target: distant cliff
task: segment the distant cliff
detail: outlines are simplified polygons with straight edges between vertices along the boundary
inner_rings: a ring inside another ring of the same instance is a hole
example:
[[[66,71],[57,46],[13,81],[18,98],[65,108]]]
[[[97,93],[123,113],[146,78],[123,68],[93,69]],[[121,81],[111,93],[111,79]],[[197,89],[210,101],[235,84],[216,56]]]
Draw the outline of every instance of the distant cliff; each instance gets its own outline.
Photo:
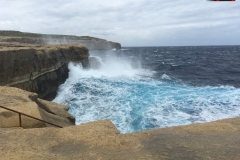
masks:
[[[64,83],[68,76],[68,62],[73,61],[82,62],[83,66],[87,66],[88,58],[89,55],[87,47],[64,45],[30,45],[8,44],[0,44],[0,86],[11,86],[23,89],[29,91],[37,93],[39,96],[39,98],[43,98],[49,100],[53,99],[60,84]]]
[[[106,50],[117,49],[121,49],[121,44],[116,42],[108,41],[103,39],[87,36],[82,36],[62,35],[56,35],[42,34],[28,33],[16,31],[0,31],[0,42],[5,42],[12,43],[14,42],[28,44],[67,44],[82,45],[86,47],[90,50]]]

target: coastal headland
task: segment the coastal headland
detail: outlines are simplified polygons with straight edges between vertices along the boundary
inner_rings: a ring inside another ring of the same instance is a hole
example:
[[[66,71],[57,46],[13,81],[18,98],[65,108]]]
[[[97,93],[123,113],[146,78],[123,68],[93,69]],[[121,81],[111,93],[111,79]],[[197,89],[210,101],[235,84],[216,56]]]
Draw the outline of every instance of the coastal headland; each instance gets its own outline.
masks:
[[[56,95],[56,91],[59,85],[65,82],[68,76],[68,62],[73,62],[82,63],[83,67],[89,67],[89,50],[98,50],[121,49],[120,43],[113,42],[97,38],[85,36],[82,37],[65,35],[48,35],[31,33],[27,33],[15,31],[0,31],[0,52],[1,56],[0,61],[0,86],[11,86],[23,89],[28,91],[37,93],[39,98],[42,98],[46,100],[52,100]]]
[[[81,63],[86,69],[89,65],[89,50],[96,49],[121,49],[121,44],[91,37],[84,37],[56,35],[46,35],[26,33],[14,31],[0,31],[0,106],[4,106],[49,122],[62,126],[63,128],[56,128],[42,122],[22,116],[22,127],[19,127],[19,119],[18,114],[0,108],[0,149],[1,159],[5,160],[12,159],[95,159],[185,159],[240,159],[240,118],[235,118],[206,123],[143,131],[135,133],[125,134],[120,134],[116,127],[108,120],[104,120],[86,123],[76,126],[74,117],[67,112],[69,107],[48,101],[55,97],[57,89],[68,77],[68,69],[67,65],[70,61]]]
[[[55,45],[60,44],[64,44],[79,45],[84,46],[90,50],[106,50],[117,49],[121,49],[121,44],[117,42],[108,41],[104,39],[87,36],[83,36],[65,35],[58,35],[44,34],[30,33],[15,31],[0,31],[0,43],[4,43],[4,42],[8,44],[10,43],[29,44],[37,44],[41,45],[48,44]]]

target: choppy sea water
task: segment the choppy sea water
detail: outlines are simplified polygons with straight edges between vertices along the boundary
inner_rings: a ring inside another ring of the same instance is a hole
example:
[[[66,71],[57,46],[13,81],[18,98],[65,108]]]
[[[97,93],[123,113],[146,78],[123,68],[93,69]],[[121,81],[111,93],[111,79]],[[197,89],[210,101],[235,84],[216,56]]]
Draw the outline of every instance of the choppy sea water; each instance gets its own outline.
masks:
[[[98,69],[83,69],[80,64],[69,63],[69,77],[64,84],[59,87],[57,96],[53,101],[71,106],[69,112],[76,117],[76,124],[105,119],[110,119],[115,125],[121,133],[127,133],[150,129],[167,127],[212,121],[222,119],[236,117],[240,116],[240,46],[203,46],[199,47],[128,47],[121,50],[103,51],[90,51],[91,56],[96,57],[102,66]]]

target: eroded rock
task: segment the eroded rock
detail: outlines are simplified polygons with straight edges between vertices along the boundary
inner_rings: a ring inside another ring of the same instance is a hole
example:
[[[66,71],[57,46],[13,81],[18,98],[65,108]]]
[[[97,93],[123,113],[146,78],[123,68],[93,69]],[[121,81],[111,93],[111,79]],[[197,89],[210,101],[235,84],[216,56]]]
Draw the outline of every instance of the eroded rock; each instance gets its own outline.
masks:
[[[82,62],[87,61],[89,54],[87,48],[79,46],[63,45],[52,45],[34,46],[29,45],[25,46],[21,46],[5,47],[0,48],[0,86],[11,86],[23,89],[28,91],[37,93],[39,97],[44,99],[51,100],[55,97],[57,88],[60,84],[64,83],[68,76],[69,71],[67,66],[70,61],[77,62]]]
[[[62,105],[56,103],[43,100],[37,98],[37,94],[20,89],[12,87],[2,86],[0,89],[0,105],[20,112],[46,121],[63,127],[75,125],[75,118],[67,112],[70,107]],[[19,114],[0,108],[0,128],[5,128],[18,127],[20,126],[19,121]],[[45,123],[22,115],[21,117],[22,123],[22,128],[37,128],[41,127],[52,126]]]

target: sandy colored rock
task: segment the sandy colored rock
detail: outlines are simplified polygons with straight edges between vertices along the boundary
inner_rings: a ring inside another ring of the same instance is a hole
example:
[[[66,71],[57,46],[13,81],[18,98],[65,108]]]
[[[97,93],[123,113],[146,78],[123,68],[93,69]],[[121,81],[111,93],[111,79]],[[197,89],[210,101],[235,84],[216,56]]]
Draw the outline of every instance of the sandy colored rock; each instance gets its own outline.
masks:
[[[29,96],[34,97],[32,96],[37,96],[37,94],[32,93],[16,88],[4,87],[0,87],[0,105],[26,114],[31,115],[37,118],[41,118],[40,114],[38,110],[38,105],[34,102],[27,96]],[[0,127],[19,127],[19,115],[16,113],[0,108]],[[22,121],[23,127],[28,128],[37,127],[41,127],[45,126],[45,124],[41,122],[34,120],[24,116],[22,116]]]
[[[69,108],[69,107],[52,102],[50,102],[43,100],[37,98],[37,94],[20,89],[12,87],[2,86],[4,87],[0,87],[0,105],[20,112],[40,119],[59,125],[63,127],[68,126],[75,125],[75,118],[67,112]],[[19,127],[19,115],[16,113],[0,108],[0,127]],[[31,128],[46,127],[45,123],[33,119],[22,115],[22,124],[23,128]],[[47,125],[47,126],[51,126],[52,125]]]
[[[67,127],[61,129],[49,127],[50,128],[29,129],[25,130],[13,129],[0,129],[0,141],[1,145],[0,152],[2,160],[13,159],[94,159],[113,159],[122,160],[131,159],[135,160],[144,159],[154,160],[171,159],[173,160],[178,159],[190,160],[195,159],[213,159],[222,160],[229,159],[238,160],[240,157],[240,140],[239,136],[240,132],[240,118],[236,118],[234,119],[230,119],[207,123],[152,130],[128,134],[120,134],[113,124],[108,120],[106,120],[91,122],[77,126]]]
[[[69,110],[69,106],[62,105],[54,102],[46,101],[41,99],[37,99],[36,102],[38,105],[40,113],[42,117],[46,117],[44,119],[48,121],[48,122],[57,123],[57,125],[64,126],[68,126],[68,124],[70,125],[75,124],[75,119],[72,115],[67,112]],[[57,121],[55,120],[56,116],[62,119],[61,121]],[[60,123],[63,121],[65,121],[65,123]],[[53,118],[49,118],[52,117],[53,115]]]
[[[121,49],[121,44],[116,42],[108,41],[104,39],[94,37],[86,36],[63,35],[58,35],[40,34],[23,32],[15,31],[0,31],[0,45],[5,42],[10,43],[29,44],[55,44],[67,44],[78,45],[82,45],[86,47],[90,50],[110,50],[115,48],[116,49]]]

